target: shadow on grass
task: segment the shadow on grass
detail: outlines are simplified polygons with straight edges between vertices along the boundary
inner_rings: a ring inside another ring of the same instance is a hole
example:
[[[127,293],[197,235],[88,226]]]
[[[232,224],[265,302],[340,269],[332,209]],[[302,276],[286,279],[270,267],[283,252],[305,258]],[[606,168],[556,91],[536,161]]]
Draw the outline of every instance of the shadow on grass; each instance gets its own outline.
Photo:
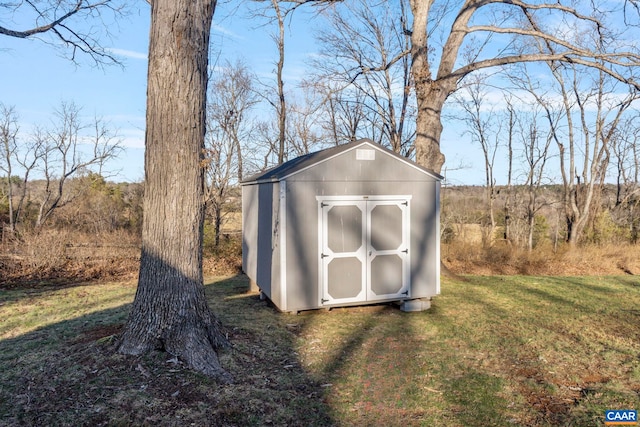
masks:
[[[337,425],[434,426],[487,426],[508,424],[509,417],[507,403],[502,394],[504,384],[500,378],[468,364],[466,352],[460,351],[465,344],[456,337],[457,324],[454,317],[439,307],[437,300],[428,312],[404,313],[392,305],[358,307],[335,309],[330,312],[319,310],[297,318],[301,330],[299,334],[311,348],[301,350],[310,374],[329,385],[326,398],[332,409]]]
[[[234,425],[263,425],[267,424],[305,426],[334,425],[330,409],[324,401],[324,389],[321,383],[311,378],[302,367],[295,345],[297,328],[292,315],[278,313],[268,300],[260,300],[258,293],[249,293],[249,279],[242,274],[205,287],[210,306],[222,323],[232,346],[232,351],[220,354],[220,360],[224,368],[234,376],[235,384],[226,388],[229,408],[235,408],[239,417]]]
[[[69,319],[0,341],[0,425],[7,425],[257,425],[318,426],[328,425],[445,426],[537,425],[598,425],[602,407],[610,402],[567,388],[562,370],[571,368],[580,388],[598,390],[614,402],[627,402],[610,393],[603,379],[587,379],[592,366],[610,369],[601,375],[615,377],[607,364],[634,368],[629,346],[620,334],[620,350],[608,345],[605,356],[590,351],[595,344],[586,339],[576,340],[577,329],[569,328],[576,316],[592,322],[596,336],[606,335],[600,320],[616,325],[631,325],[629,318],[623,324],[615,311],[597,312],[592,307],[609,303],[635,283],[630,279],[612,288],[593,280],[584,289],[580,279],[564,279],[472,278],[472,283],[447,282],[429,312],[404,313],[388,305],[312,311],[299,316],[282,314],[255,294],[247,293],[248,279],[244,275],[207,283],[205,290],[210,305],[220,320],[233,347],[219,354],[222,365],[235,377],[235,384],[225,386],[187,370],[166,352],[135,358],[113,354],[111,336],[118,333],[127,316],[133,290],[107,310],[95,306]],[[40,306],[28,306],[29,311],[53,305],[58,294],[41,294]],[[16,309],[16,332],[24,312]],[[82,287],[82,293],[91,292],[92,287]],[[631,303],[637,299],[637,286]]]
[[[289,331],[279,315],[264,301],[260,301],[257,295],[246,295],[245,290],[248,285],[245,277],[240,276],[207,285],[205,289],[212,309],[220,317],[233,347],[220,354],[222,364],[235,378],[235,384],[223,385],[186,369],[168,354],[158,352],[142,357],[121,356],[114,352],[113,344],[127,317],[132,294],[116,307],[77,315],[71,319],[48,325],[23,334],[0,340],[0,425],[197,425],[201,426],[252,425],[334,425],[328,408],[323,400],[323,387],[308,377],[300,365],[294,347],[295,336]],[[46,300],[47,293],[40,293],[42,304],[56,304]]]
[[[635,353],[632,336],[637,335],[638,323],[634,317],[640,290],[630,278],[610,277],[515,277],[473,277],[473,287],[460,286],[456,291],[456,300],[470,303],[462,310],[471,310],[476,321],[471,330],[479,348],[494,352],[491,357],[495,372],[503,377],[516,391],[517,399],[527,403],[523,412],[529,412],[529,425],[578,425],[591,426],[602,425],[602,415],[605,409],[615,406],[636,406],[637,396],[632,390],[636,388],[633,359],[628,356]]]
[[[348,308],[327,312],[319,311],[297,320],[301,339],[311,349],[299,348],[309,375],[331,385],[326,397],[338,425],[502,426],[507,425],[547,426],[566,425],[601,426],[604,409],[615,406],[637,406],[637,394],[633,391],[637,388],[636,347],[632,338],[638,331],[629,312],[624,320],[619,316],[620,308],[633,308],[640,289],[628,293],[629,282],[618,284],[618,279],[517,277],[472,277],[468,283],[447,282],[429,312],[403,313],[391,307]],[[607,338],[618,339],[616,345]]]
[[[88,424],[104,420],[109,416],[103,403],[122,387],[124,382],[129,382],[126,365],[118,366],[116,357],[112,356],[108,350],[108,338],[100,345],[95,340],[117,333],[127,314],[128,303],[118,307],[79,316],[72,319],[49,325],[15,337],[0,340],[0,425],[71,425],[76,418],[79,424]]]
[[[626,277],[620,277],[619,279],[620,283],[633,289],[636,290],[640,289],[640,277],[636,276],[634,277],[630,277],[624,276]]]
[[[25,299],[34,298],[47,297],[54,293],[64,291],[64,290],[79,289],[83,287],[95,285],[95,283],[89,282],[63,283],[57,284],[50,282],[35,282],[33,283],[26,283],[22,285],[13,285],[9,287],[4,287],[0,286],[0,305],[18,302]]]

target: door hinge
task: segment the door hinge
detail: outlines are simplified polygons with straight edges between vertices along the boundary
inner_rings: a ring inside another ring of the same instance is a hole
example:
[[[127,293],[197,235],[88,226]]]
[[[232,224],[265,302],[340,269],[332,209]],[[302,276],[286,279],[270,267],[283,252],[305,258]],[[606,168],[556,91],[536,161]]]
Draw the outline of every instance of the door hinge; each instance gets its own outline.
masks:
[[[402,251],[400,251],[406,254],[408,254],[408,251],[410,250],[406,249]]]
[[[405,290],[407,291],[400,293],[403,295],[408,296],[409,290]]]
[[[323,202],[321,202],[320,205],[321,208],[323,208],[329,205]]]
[[[405,201],[401,203],[402,205],[407,206],[408,206],[408,201]]]
[[[329,257],[329,255],[322,253],[321,256],[322,260],[323,259],[327,257]]]
[[[322,298],[321,300],[321,304],[323,304],[329,301],[330,300],[326,299]]]

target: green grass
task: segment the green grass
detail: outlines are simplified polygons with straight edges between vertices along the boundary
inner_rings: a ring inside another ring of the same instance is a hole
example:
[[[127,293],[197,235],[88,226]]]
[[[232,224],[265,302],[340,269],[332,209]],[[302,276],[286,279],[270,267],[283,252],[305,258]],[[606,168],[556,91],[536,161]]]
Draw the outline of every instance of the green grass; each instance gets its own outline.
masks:
[[[269,303],[245,292],[249,285],[243,276],[212,281],[206,288],[212,309],[217,313],[233,346],[220,355],[223,364],[236,379],[233,385],[221,385],[185,369],[162,352],[135,359],[112,353],[112,338],[124,322],[136,287],[130,283],[105,283],[63,288],[0,291],[0,425],[243,425],[530,426],[602,426],[605,409],[640,409],[640,280],[634,277],[470,277],[468,282],[443,281],[443,292],[426,312],[404,313],[389,305],[304,312],[297,316],[278,313]]]

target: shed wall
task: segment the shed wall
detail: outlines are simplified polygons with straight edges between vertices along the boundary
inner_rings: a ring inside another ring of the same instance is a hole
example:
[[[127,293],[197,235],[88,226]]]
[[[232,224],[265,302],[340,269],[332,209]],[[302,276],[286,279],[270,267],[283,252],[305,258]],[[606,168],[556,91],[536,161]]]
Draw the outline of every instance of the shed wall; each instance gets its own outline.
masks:
[[[280,274],[279,265],[280,261],[279,244],[279,183],[264,183],[259,185],[247,185],[242,187],[243,217],[243,270],[276,305],[280,304],[281,297]]]
[[[287,178],[286,197],[287,204],[286,261],[286,293],[288,310],[300,310],[318,307],[320,296],[318,238],[318,204],[315,196],[352,196],[357,199],[367,196],[412,195],[410,216],[411,250],[411,297],[418,298],[434,296],[439,293],[439,192],[440,182],[417,169],[381,152],[376,152],[376,160],[357,160],[355,149]]]

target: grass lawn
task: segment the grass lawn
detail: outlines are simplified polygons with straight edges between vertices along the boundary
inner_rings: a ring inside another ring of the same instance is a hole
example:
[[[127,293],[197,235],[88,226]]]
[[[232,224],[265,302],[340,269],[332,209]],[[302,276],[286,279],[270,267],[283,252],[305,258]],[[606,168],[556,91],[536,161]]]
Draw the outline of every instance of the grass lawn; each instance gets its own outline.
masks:
[[[281,314],[254,294],[247,294],[248,282],[243,276],[210,281],[206,288],[212,309],[217,313],[233,346],[219,355],[225,368],[235,377],[235,384],[223,385],[187,370],[164,352],[138,358],[120,356],[112,352],[113,337],[124,323],[135,291],[135,283],[103,283],[54,288],[0,290],[0,425],[54,426],[109,425],[218,426],[223,425],[450,426],[602,426],[606,409],[640,409],[640,280],[636,277],[540,277],[498,276],[469,278],[469,282],[443,281],[442,295],[435,299],[429,312],[404,313],[389,305],[307,312],[297,315]]]

